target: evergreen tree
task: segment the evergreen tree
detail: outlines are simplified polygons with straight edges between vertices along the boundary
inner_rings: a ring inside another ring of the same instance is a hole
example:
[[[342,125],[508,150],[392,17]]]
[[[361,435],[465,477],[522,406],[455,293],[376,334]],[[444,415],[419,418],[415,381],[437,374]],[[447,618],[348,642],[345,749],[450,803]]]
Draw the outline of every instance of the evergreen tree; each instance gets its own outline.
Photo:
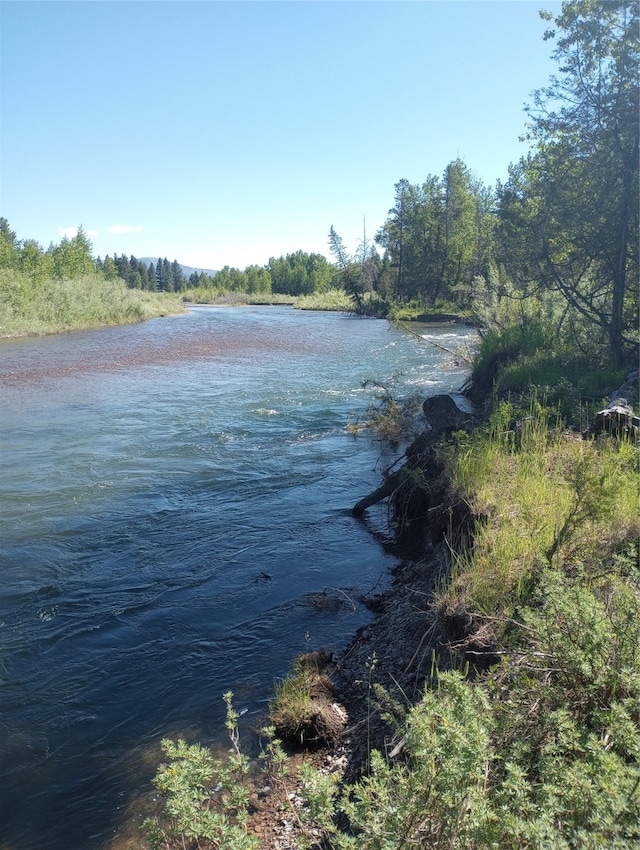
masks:
[[[80,225],[74,238],[64,237],[58,246],[53,246],[48,250],[53,259],[53,270],[55,277],[73,279],[95,271],[94,265],[91,254],[92,250],[92,244],[85,230]]]
[[[157,291],[158,286],[157,279],[157,274],[155,264],[151,262],[148,269],[148,287],[149,291]]]
[[[329,236],[329,243],[331,252],[334,256],[342,285],[345,291],[353,301],[357,312],[361,315],[365,313],[361,274],[361,268],[348,253],[342,239],[331,225]]]
[[[117,279],[118,275],[118,270],[115,262],[110,256],[106,256],[103,265],[103,271],[104,275],[107,280],[113,280]]]
[[[638,163],[640,126],[638,73],[640,51],[638,3],[627,0],[605,3],[594,0],[573,0],[563,3],[560,15],[541,14],[556,25],[544,37],[557,40],[553,55],[559,64],[559,76],[552,77],[549,86],[537,91],[530,115],[529,138],[535,145],[531,154],[511,169],[508,183],[499,189],[502,260],[523,287],[541,286],[561,294],[569,307],[606,335],[612,362],[622,364],[625,348],[637,326],[638,292]]]
[[[7,219],[0,216],[0,268],[14,268],[18,262],[19,255],[17,250],[19,246],[16,233],[10,227]]]
[[[186,288],[187,281],[181,266],[177,260],[174,260],[171,265],[174,291],[184,291]]]

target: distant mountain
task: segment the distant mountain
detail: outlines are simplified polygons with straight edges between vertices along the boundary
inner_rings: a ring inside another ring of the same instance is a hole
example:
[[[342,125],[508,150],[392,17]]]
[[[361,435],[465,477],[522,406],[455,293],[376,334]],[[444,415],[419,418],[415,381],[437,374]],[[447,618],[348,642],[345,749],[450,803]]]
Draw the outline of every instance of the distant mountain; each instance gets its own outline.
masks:
[[[213,277],[217,274],[217,270],[202,268],[197,268],[181,264],[180,264],[183,274],[188,278],[194,272],[198,272],[198,274],[205,273]],[[156,267],[159,259],[164,259],[165,258],[151,257],[144,257],[138,259],[149,267],[153,263]]]

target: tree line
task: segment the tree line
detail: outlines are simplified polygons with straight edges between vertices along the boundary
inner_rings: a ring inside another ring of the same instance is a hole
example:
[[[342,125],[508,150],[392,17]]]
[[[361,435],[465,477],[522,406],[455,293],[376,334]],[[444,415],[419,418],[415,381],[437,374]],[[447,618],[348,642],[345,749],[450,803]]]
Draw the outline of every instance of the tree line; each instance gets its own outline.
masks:
[[[92,258],[92,242],[81,226],[74,237],[64,237],[58,245],[52,243],[45,251],[34,239],[19,240],[4,216],[0,221],[0,267],[26,275],[34,284],[51,279],[75,279],[87,274],[96,273],[108,280],[120,279],[131,289],[155,292],[182,293],[197,289],[254,294],[269,293],[297,296],[320,293],[341,285],[338,271],[322,254],[297,251],[278,258],[272,257],[266,266],[251,265],[242,270],[228,266],[213,274],[195,271],[187,277],[178,261],[160,258],[150,263],[126,254]]]
[[[419,185],[401,179],[395,186],[394,204],[374,240],[385,254],[378,258],[365,238],[355,255],[349,256],[333,227],[330,232],[331,251],[357,307],[363,306],[369,290],[381,301],[415,302],[430,308],[441,302],[490,322],[504,300],[555,314],[558,333],[572,328],[592,345],[602,341],[617,366],[638,343],[639,240],[638,236],[639,86],[640,49],[638,3],[631,0],[570,0],[562,5],[560,14],[539,13],[550,24],[543,38],[556,44],[552,55],[558,64],[558,74],[536,92],[527,112],[526,135],[531,150],[516,164],[510,164],[508,180],[491,189],[478,180],[459,158],[449,164],[441,177],[430,175]]]
[[[103,261],[99,256],[95,262],[97,271],[102,272],[108,280],[119,278],[125,282],[129,288],[149,291],[172,292],[180,293],[187,290],[189,282],[179,262],[175,260],[171,262],[166,258],[158,258],[157,263],[152,262],[148,264],[134,256],[128,257],[122,253],[119,257],[115,253],[113,257],[107,256]]]

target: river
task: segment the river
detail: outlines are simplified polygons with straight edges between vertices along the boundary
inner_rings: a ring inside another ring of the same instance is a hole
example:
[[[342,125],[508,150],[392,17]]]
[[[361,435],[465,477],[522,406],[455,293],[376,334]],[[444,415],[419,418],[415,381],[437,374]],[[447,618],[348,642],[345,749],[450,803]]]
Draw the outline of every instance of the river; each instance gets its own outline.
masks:
[[[351,434],[348,423],[362,417],[376,390],[364,381],[390,382],[395,374],[400,386],[425,395],[459,389],[466,375],[443,351],[383,321],[281,308],[195,308],[187,314],[134,325],[51,337],[0,341],[1,445],[0,530],[0,848],[10,850],[109,850],[145,812],[162,736],[209,742],[218,741],[224,715],[223,692],[232,689],[246,729],[259,725],[275,678],[284,675],[293,656],[320,647],[340,648],[368,616],[365,607],[347,603],[359,594],[382,589],[399,553],[379,545],[367,526],[351,517],[350,506],[380,482],[380,445],[367,433]],[[413,329],[450,349],[472,339],[469,328],[422,326]],[[328,611],[312,603],[325,591],[346,601]],[[383,508],[369,519],[373,528],[383,529]]]

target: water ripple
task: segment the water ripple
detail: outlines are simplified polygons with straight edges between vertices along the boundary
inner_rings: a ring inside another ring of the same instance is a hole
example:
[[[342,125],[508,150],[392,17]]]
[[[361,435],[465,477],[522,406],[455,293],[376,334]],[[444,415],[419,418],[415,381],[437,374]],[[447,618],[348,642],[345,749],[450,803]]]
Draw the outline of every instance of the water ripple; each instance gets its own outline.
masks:
[[[0,342],[0,388],[3,394],[0,547],[3,557],[0,602],[0,775],[12,778],[0,784],[0,844],[25,850],[108,849],[113,832],[127,821],[127,802],[148,786],[159,757],[158,738],[173,734],[215,741],[225,713],[221,693],[232,688],[254,724],[276,677],[283,675],[295,654],[346,639],[369,614],[346,605],[320,611],[309,602],[326,587],[370,589],[394,562],[350,514],[350,506],[377,483],[378,446],[367,435],[348,435],[346,424],[375,397],[367,379],[383,383],[402,371],[405,386],[425,392],[457,389],[464,377],[460,370],[442,371],[439,351],[380,321],[361,321],[334,314],[306,314],[288,309],[200,309],[186,316],[68,336]],[[446,329],[447,348],[468,332]]]

